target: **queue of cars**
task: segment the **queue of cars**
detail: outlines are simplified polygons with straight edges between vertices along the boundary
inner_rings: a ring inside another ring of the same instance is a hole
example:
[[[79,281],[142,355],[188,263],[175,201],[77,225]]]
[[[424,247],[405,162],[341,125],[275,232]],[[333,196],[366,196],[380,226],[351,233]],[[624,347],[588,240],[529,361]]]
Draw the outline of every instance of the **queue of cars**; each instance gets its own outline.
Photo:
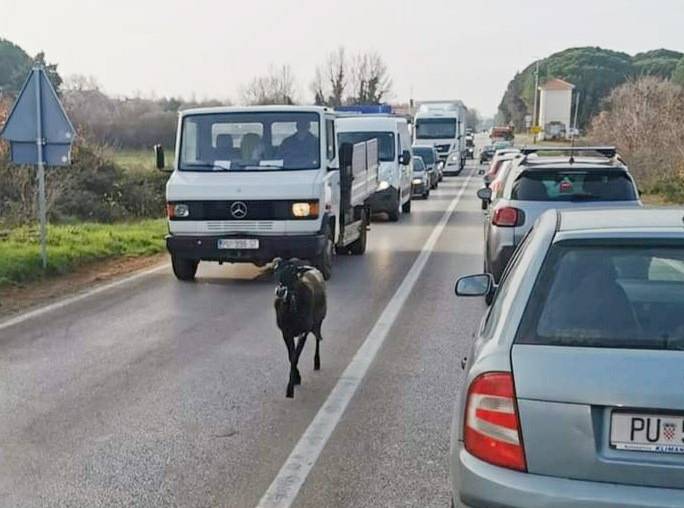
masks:
[[[684,210],[642,208],[633,177],[613,147],[539,149],[526,147],[503,161],[492,179],[477,193],[485,206],[485,273],[460,278],[456,285],[456,295],[485,297],[489,305],[471,350],[462,363],[467,374],[452,426],[450,460],[454,506],[557,507],[684,507],[684,396],[680,368],[684,363]]]

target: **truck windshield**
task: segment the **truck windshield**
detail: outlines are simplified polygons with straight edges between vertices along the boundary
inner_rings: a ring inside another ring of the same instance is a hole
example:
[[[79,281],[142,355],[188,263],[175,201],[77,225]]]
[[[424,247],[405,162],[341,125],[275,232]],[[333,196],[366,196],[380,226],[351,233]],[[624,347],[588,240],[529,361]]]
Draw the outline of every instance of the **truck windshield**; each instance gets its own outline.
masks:
[[[350,143],[354,144],[374,139],[378,140],[379,160],[382,161],[394,161],[395,157],[395,138],[393,132],[339,132],[338,137],[339,145],[346,143]]]
[[[320,167],[320,132],[319,117],[316,113],[300,112],[242,112],[238,113],[218,113],[189,115],[184,118],[182,128],[179,171],[236,171],[301,170],[316,169]]]
[[[456,133],[456,118],[422,118],[416,120],[416,139],[451,139],[455,137]]]

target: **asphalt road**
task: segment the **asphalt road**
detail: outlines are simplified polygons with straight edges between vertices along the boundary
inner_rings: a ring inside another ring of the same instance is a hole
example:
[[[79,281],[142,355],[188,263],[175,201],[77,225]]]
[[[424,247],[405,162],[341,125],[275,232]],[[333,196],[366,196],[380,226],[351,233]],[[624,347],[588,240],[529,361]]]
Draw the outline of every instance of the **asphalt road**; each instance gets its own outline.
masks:
[[[406,276],[424,245],[475,167],[472,163],[459,177],[447,177],[427,201],[414,201],[412,214],[402,216],[400,223],[373,222],[365,257],[337,256],[333,280],[328,283],[329,313],[323,328],[322,371],[312,372],[313,343],[308,343],[300,364],[303,380],[293,400],[284,398],[288,369],[286,350],[276,325],[272,303],[274,286],[270,272],[250,266],[201,264],[197,283],[180,283],[166,270],[151,274],[15,325],[0,329],[0,506],[256,506]],[[460,360],[467,352],[485,306],[479,299],[457,299],[452,292],[457,276],[482,271],[482,215],[475,194],[480,178],[471,177],[463,195],[432,250],[426,264],[380,350],[295,499],[296,507],[398,506],[445,507],[449,502],[447,455],[451,414],[462,376]]]

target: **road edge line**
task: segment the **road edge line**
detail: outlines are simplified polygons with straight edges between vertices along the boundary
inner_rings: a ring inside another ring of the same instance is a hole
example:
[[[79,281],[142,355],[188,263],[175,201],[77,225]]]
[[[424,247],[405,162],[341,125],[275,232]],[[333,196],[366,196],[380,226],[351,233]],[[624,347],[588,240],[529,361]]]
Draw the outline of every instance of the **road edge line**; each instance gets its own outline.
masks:
[[[89,297],[115,288],[124,285],[137,279],[145,277],[170,267],[170,263],[164,262],[163,264],[136,273],[127,277],[105,284],[75,295],[15,316],[0,322],[0,330],[8,328],[22,323],[26,321],[60,309]]]
[[[473,169],[468,175],[459,191],[433,230],[418,256],[376,322],[307,428],[300,438],[276,476],[258,503],[257,508],[287,508],[291,506],[350,402],[364,378],[424,268],[436,244],[469,185],[474,173]]]

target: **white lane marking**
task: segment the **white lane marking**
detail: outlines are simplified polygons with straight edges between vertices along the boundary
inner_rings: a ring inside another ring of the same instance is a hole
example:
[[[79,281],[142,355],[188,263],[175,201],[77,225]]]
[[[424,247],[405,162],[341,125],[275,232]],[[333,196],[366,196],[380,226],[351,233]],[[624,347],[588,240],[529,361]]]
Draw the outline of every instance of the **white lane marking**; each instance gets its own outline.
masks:
[[[106,284],[102,285],[90,290],[58,301],[0,322],[0,330],[19,324],[26,321],[63,308],[84,299],[109,290],[169,268],[169,262],[134,274],[128,277]]]
[[[291,506],[319,456],[374,359],[427,262],[450,217],[458,204],[473,175],[471,171],[457,195],[452,201],[431,234],[406,276],[349,364],[319,411],[294,448],[277,475],[258,504],[256,508],[286,508]]]

